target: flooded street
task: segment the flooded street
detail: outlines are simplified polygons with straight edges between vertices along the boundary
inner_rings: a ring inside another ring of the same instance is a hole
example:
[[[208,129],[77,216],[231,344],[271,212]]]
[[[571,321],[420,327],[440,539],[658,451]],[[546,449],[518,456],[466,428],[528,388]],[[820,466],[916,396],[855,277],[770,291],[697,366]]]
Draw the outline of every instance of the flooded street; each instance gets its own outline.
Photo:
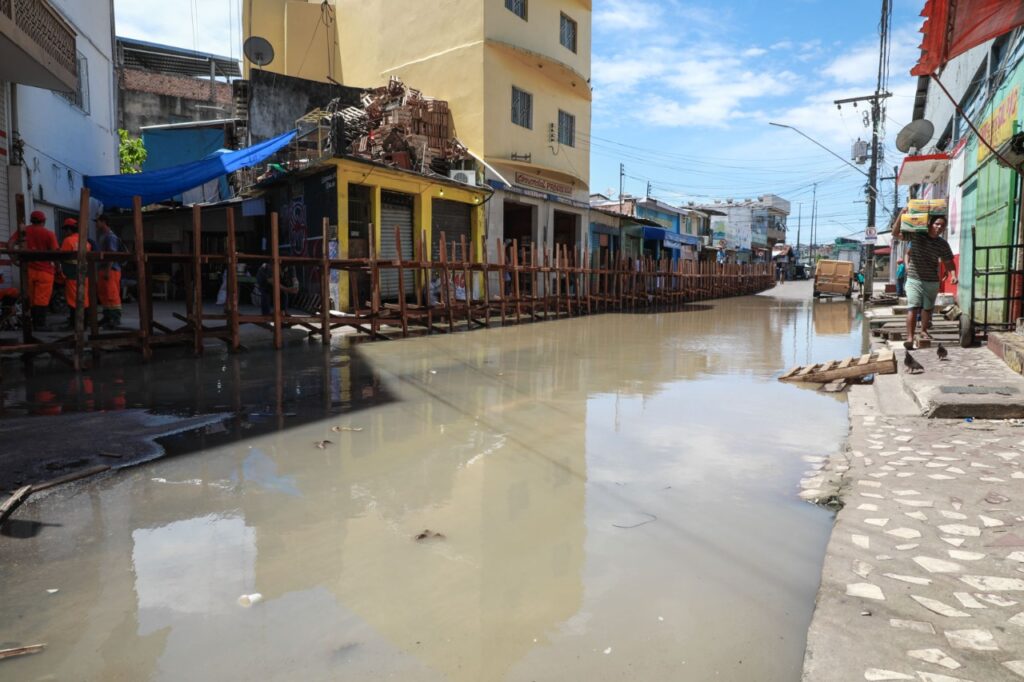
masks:
[[[334,349],[292,348],[283,362],[270,353],[247,355],[240,367],[221,358],[203,360],[224,375],[214,379],[172,362],[179,379],[171,394],[145,395],[130,376],[117,409],[184,415],[230,414],[227,423],[157,441],[175,455],[32,498],[17,514],[26,532],[0,535],[1,647],[46,642],[44,653],[2,662],[2,679],[109,680],[656,680],[797,681],[833,514],[797,500],[806,457],[828,455],[840,448],[848,428],[844,399],[775,380],[792,365],[852,356],[863,348],[858,307],[846,301],[811,303],[809,283],[790,283],[766,295],[725,300],[660,314],[614,314]],[[12,424],[41,419],[34,389],[6,399]],[[67,401],[60,420],[88,415],[77,408]],[[255,593],[263,599],[243,607],[238,597]]]

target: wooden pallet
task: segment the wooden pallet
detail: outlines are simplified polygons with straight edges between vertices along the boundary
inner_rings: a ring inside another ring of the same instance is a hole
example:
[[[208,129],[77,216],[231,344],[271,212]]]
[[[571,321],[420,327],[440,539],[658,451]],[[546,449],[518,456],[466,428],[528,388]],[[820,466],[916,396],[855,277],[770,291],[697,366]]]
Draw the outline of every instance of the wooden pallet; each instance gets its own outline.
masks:
[[[791,369],[779,377],[780,381],[820,383],[826,384],[841,380],[862,377],[872,374],[894,374],[897,370],[896,358],[892,350],[885,349],[857,357],[847,358],[843,360],[805,366],[798,366]]]

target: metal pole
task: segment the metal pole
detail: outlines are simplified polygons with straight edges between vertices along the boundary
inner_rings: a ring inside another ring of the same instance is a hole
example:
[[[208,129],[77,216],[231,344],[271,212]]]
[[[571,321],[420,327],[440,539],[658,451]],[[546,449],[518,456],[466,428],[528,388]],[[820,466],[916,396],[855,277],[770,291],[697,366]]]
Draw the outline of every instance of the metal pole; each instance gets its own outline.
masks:
[[[796,259],[799,264],[800,250],[801,231],[802,217],[802,202],[798,206],[798,227],[796,247]]]

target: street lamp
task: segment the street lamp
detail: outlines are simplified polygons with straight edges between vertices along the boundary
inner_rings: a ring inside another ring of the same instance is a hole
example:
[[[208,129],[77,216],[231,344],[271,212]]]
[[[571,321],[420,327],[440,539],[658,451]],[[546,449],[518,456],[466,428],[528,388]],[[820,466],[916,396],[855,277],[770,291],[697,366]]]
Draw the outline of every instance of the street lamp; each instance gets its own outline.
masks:
[[[824,150],[863,175],[868,176],[869,174],[863,170],[816,140],[807,135],[794,126],[769,121],[769,125],[790,129]]]

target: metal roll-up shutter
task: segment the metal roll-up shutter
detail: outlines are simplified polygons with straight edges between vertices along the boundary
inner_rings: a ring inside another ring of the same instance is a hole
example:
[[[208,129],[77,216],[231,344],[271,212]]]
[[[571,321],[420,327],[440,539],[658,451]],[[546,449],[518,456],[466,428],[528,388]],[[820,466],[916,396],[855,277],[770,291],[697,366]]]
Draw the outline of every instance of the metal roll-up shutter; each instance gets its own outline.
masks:
[[[381,205],[381,240],[380,259],[385,260],[394,260],[397,256],[394,237],[394,226],[399,227],[403,261],[413,259],[413,199],[411,195],[389,192],[382,192]],[[381,270],[381,300],[397,301],[399,293],[398,284],[399,280],[397,269]],[[412,295],[415,291],[415,284],[412,272],[407,272],[404,283],[405,295]]]
[[[447,252],[446,256],[450,261],[452,253],[451,245],[456,244],[456,256],[460,259],[464,257],[461,248],[462,239],[464,236],[468,251],[472,254],[472,224],[471,215],[472,209],[469,204],[443,199],[433,199],[432,208],[432,245],[431,258],[436,261],[440,259],[440,243],[441,233],[444,232],[447,246]]]

